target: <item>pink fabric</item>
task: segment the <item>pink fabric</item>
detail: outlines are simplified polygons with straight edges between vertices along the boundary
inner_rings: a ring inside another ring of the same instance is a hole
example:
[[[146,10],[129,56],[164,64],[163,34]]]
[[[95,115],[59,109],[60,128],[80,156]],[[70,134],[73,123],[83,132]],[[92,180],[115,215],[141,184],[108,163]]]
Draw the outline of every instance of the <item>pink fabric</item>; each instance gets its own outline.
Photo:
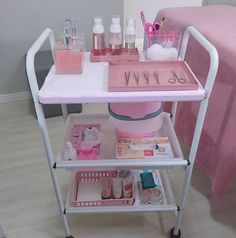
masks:
[[[236,45],[235,41],[236,37],[236,7],[219,5],[217,6],[193,7],[162,9],[158,12],[157,19],[159,22],[165,15],[165,20],[164,24],[166,28],[178,28],[182,33],[190,24],[200,31],[217,49],[219,54],[219,69],[214,87],[209,102],[208,109],[200,142],[196,160],[196,164],[203,169],[210,178],[212,183],[212,192],[215,197],[219,198],[223,196],[236,172],[236,147],[233,142],[236,138],[236,128],[235,124],[236,112]],[[199,103],[180,103],[178,108],[176,126],[177,133],[183,138],[186,143],[191,143]],[[192,69],[203,85],[209,68],[209,58],[206,52],[195,42],[191,39],[187,50],[186,59]]]

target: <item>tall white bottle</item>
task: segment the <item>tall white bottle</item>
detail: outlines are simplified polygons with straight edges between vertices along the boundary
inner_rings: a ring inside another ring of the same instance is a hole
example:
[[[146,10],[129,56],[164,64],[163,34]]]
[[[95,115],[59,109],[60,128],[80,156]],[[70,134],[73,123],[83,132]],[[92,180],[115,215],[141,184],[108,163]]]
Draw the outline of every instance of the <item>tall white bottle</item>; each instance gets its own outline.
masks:
[[[109,42],[110,54],[113,55],[119,55],[121,54],[122,42],[121,28],[120,23],[120,16],[113,16],[112,19],[112,24],[110,26],[110,35]]]
[[[135,39],[136,33],[135,24],[135,20],[131,18],[130,18],[126,20],[125,38],[125,46],[126,50],[130,50],[129,51],[135,48]]]
[[[104,28],[103,24],[102,17],[97,16],[95,17],[94,18],[93,35],[93,46],[92,50],[94,55],[98,56],[99,55],[105,55],[106,53],[106,48],[105,37]]]

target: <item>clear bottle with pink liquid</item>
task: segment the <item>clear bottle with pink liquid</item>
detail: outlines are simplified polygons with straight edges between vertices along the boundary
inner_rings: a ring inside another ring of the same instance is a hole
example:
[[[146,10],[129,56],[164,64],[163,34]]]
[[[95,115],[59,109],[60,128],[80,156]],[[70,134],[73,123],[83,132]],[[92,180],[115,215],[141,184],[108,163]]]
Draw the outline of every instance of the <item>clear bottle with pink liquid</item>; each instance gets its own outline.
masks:
[[[135,27],[135,20],[131,18],[127,19],[126,20],[125,37],[125,48],[128,53],[132,53],[135,49],[135,34],[136,36]]]
[[[97,56],[101,55],[105,55],[106,53],[106,49],[105,36],[103,23],[102,18],[103,17],[97,16],[94,17],[93,35],[93,44],[92,51],[93,55]]]
[[[109,42],[110,54],[113,55],[119,55],[121,54],[122,42],[122,38],[120,22],[120,16],[113,16],[112,19],[112,23],[110,27],[110,35]]]
[[[56,42],[54,50],[54,59],[56,71],[57,74],[79,74],[83,73],[84,63],[84,51],[85,53],[84,37],[83,33],[74,32],[71,27],[67,26],[63,28],[62,33],[58,41]]]

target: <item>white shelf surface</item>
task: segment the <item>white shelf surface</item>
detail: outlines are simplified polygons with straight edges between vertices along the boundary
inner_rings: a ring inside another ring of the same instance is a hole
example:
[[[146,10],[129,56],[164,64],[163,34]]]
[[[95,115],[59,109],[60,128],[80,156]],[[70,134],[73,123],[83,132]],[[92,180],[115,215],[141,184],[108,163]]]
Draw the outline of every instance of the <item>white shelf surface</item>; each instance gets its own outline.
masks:
[[[83,74],[65,75],[59,75],[55,73],[55,66],[52,67],[42,87],[38,93],[40,103],[45,104],[91,103],[114,102],[134,102],[157,101],[199,101],[204,99],[206,93],[203,87],[200,84],[197,90],[166,91],[129,92],[108,92],[108,63],[103,62],[95,63],[87,61],[85,63],[85,69]]]
[[[145,205],[140,204],[137,186],[135,186],[135,201],[133,205],[131,206],[105,206],[77,207],[73,207],[71,204],[71,196],[70,198],[71,191],[71,186],[69,186],[70,188],[69,188],[66,200],[65,209],[66,207],[66,213],[74,214],[77,213],[115,213],[113,212],[119,213],[128,212],[126,213],[133,212],[144,212],[167,211],[171,211],[175,212],[177,211],[177,207],[175,202],[174,197],[168,177],[167,173],[165,170],[161,170],[160,173],[163,186],[165,194],[165,204],[155,205],[151,204]]]
[[[187,166],[187,160],[184,160],[183,156],[177,137],[175,133],[168,113],[164,113],[163,123],[162,127],[158,132],[156,136],[168,136],[174,156],[174,158],[170,158],[160,159],[155,158],[147,159],[149,158],[139,159],[116,159],[115,150],[115,130],[109,119],[109,117],[106,113],[96,114],[80,114],[70,114],[67,119],[64,134],[58,154],[56,160],[56,168],[92,168],[96,167],[111,168],[131,168],[136,169],[145,167],[160,168],[165,168],[175,166]],[[72,135],[72,129],[75,124],[101,124],[101,131],[104,133],[105,137],[104,141],[101,144],[100,151],[100,155],[97,160],[73,160],[69,161],[64,159],[64,154],[66,146],[66,141],[71,141]]]

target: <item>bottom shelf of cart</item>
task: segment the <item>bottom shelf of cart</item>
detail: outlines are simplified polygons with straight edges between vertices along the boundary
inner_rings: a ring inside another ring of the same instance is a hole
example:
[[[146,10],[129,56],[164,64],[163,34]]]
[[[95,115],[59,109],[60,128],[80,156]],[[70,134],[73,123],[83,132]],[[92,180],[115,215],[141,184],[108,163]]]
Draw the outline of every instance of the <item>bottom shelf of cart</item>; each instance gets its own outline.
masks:
[[[82,208],[76,207],[67,207],[66,209],[66,213],[72,214],[81,213],[121,213],[140,212],[155,212],[160,211],[158,212],[164,211],[162,212],[173,211],[177,211],[177,206],[166,205],[166,206],[161,205],[157,206],[153,205],[135,205],[135,204],[132,206],[113,206],[93,207],[80,207]]]
[[[171,211],[175,212],[179,209],[178,208],[175,202],[174,196],[168,177],[167,171],[163,170],[160,170],[160,175],[164,191],[165,197],[165,204],[163,205],[146,204],[144,205],[140,204],[139,196],[139,192],[138,191],[137,186],[135,186],[135,201],[133,205],[127,206],[101,206],[75,207],[71,205],[71,185],[68,192],[65,206],[67,215],[68,214],[83,213],[119,213],[140,212],[158,212],[156,211],[162,212],[166,212]]]

